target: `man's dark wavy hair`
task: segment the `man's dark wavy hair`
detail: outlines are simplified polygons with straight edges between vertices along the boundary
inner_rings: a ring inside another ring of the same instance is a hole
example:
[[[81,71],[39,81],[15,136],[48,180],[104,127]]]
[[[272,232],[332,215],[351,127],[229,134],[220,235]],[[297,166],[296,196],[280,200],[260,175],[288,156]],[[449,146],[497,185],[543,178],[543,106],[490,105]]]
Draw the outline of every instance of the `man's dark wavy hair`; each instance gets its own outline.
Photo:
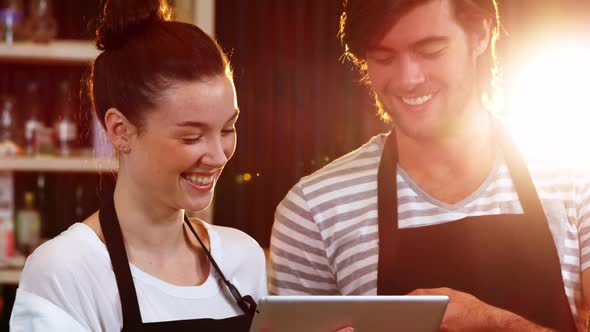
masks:
[[[415,6],[429,0],[344,0],[344,8],[341,15],[338,36],[344,49],[343,58],[349,60],[358,70],[361,75],[361,81],[368,84],[367,65],[365,55],[370,42],[387,28],[392,17],[402,14]],[[501,92],[499,88],[501,77],[496,52],[496,46],[501,26],[497,0],[450,0],[454,7],[455,16],[458,22],[467,32],[472,31],[478,26],[483,18],[492,18],[491,42],[486,52],[478,59],[477,70],[478,88],[485,106],[494,112],[501,106]],[[389,121],[390,117],[376,99],[379,110],[379,114],[384,120]]]

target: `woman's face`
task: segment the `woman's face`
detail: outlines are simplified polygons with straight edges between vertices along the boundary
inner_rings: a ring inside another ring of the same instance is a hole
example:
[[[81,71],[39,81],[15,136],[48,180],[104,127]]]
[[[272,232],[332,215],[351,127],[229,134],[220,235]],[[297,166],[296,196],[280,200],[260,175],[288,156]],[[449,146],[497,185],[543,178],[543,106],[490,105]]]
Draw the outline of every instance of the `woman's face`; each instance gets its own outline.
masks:
[[[164,206],[173,209],[185,209],[189,211],[198,211],[206,208],[211,202],[215,185],[225,165],[235,151],[236,141],[235,125],[239,112],[237,106],[235,90],[232,82],[225,74],[198,81],[176,83],[165,91],[155,110],[146,113],[144,125],[133,141],[130,153],[125,155],[125,168],[134,188],[142,195],[153,199],[146,202],[162,202]]]

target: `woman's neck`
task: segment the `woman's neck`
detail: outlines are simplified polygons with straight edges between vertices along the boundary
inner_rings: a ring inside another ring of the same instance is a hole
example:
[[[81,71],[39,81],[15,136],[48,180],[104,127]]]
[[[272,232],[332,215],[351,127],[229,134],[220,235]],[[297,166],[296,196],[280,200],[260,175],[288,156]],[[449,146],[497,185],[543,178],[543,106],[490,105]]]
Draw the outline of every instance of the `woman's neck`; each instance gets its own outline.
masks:
[[[184,233],[182,225],[184,221],[184,211],[170,208],[164,206],[159,202],[154,202],[154,198],[145,194],[145,190],[133,190],[133,186],[128,184],[124,177],[120,177],[115,188],[114,197],[115,208],[128,251],[143,252],[157,252],[165,255],[177,250],[184,244],[185,240]]]

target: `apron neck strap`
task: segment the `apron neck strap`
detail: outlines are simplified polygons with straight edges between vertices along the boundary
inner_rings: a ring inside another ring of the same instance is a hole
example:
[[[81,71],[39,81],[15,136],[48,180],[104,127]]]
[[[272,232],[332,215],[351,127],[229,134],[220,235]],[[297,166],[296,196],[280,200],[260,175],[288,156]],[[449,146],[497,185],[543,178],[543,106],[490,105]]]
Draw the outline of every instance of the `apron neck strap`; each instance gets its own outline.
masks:
[[[142,321],[136,291],[132,278],[130,267],[118,218],[115,210],[113,194],[105,194],[103,203],[99,212],[99,219],[105,242],[113,267],[119,293],[122,309],[123,327],[138,326]]]
[[[184,222],[189,228],[192,233],[198,241],[214,268],[224,283],[228,288],[231,294],[234,298],[239,307],[244,311],[244,313],[252,317],[254,316],[257,307],[256,303],[250,295],[242,296],[237,287],[230,282],[225,276],[218,265],[213,257],[198,235],[187,216],[185,212],[184,217]]]
[[[522,207],[524,214],[545,218],[542,205],[525,162],[521,154],[512,140],[507,130],[495,119],[493,122],[494,127],[493,134],[494,139],[500,146],[505,161],[508,168]]]

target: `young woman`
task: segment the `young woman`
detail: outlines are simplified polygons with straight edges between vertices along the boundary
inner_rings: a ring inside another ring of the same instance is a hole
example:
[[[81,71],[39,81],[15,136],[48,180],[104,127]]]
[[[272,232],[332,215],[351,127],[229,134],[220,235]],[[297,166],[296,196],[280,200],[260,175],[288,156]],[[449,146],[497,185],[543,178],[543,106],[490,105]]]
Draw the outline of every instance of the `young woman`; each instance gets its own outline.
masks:
[[[106,2],[101,22],[96,34],[96,44],[102,52],[93,64],[88,86],[93,108],[118,152],[119,166],[114,194],[104,197],[101,209],[81,223],[76,223],[60,235],[41,246],[28,258],[22,274],[10,323],[12,331],[176,331],[191,330],[248,331],[256,299],[266,293],[265,261],[262,249],[251,237],[237,230],[188,219],[185,212],[205,209],[211,202],[215,185],[225,165],[235,151],[236,139],[235,124],[239,115],[229,62],[215,41],[194,25],[169,21],[169,11],[164,2],[156,0],[114,0]]]

